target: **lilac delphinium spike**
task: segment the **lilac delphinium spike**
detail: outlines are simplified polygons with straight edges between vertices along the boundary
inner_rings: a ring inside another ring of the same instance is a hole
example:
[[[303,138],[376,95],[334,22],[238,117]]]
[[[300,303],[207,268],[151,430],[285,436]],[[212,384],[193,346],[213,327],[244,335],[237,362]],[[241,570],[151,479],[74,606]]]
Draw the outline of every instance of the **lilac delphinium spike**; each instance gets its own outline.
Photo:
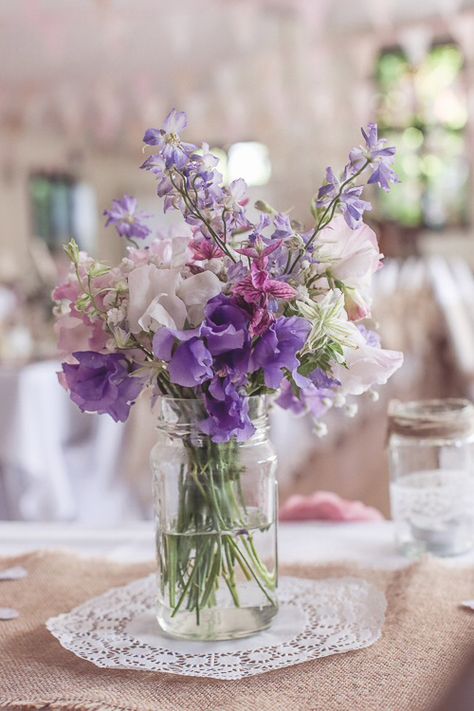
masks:
[[[351,150],[350,155],[350,164],[355,171],[360,170],[369,160],[369,168],[372,172],[368,182],[370,184],[375,184],[387,192],[390,190],[390,184],[400,182],[398,177],[391,167],[395,158],[396,148],[393,146],[386,146],[387,139],[378,137],[378,128],[376,123],[369,123],[367,129],[361,129],[362,134],[365,142],[365,146],[360,146]]]
[[[107,217],[106,226],[113,224],[120,236],[129,239],[144,239],[150,234],[151,230],[143,221],[151,216],[137,209],[138,205],[136,197],[125,195],[120,199],[113,200],[111,210],[105,210],[103,214]]]
[[[351,176],[351,171],[350,166],[346,166],[342,179],[338,178],[330,166],[326,171],[326,184],[319,189],[318,194],[317,206],[319,209],[326,207],[337,198],[339,199],[339,206],[346,222],[352,230],[360,226],[363,219],[364,212],[372,209],[371,204],[367,201],[360,199],[363,191],[363,186],[356,186],[348,182],[347,186],[341,190],[344,183],[350,180]]]

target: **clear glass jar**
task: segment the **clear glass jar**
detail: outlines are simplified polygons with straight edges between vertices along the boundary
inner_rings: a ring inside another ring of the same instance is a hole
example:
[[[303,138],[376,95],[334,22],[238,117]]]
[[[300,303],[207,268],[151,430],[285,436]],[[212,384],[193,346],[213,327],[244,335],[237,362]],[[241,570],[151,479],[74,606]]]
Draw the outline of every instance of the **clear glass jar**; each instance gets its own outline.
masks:
[[[201,401],[161,397],[157,405],[159,415],[158,440],[151,453],[156,521],[156,544],[158,564],[158,620],[161,627],[172,636],[189,639],[212,640],[245,637],[268,627],[277,611],[277,547],[276,530],[277,514],[276,455],[270,442],[266,398],[248,397],[249,415],[255,427],[255,433],[248,441],[217,444],[201,432],[199,424],[206,416]]]
[[[461,399],[447,399],[407,402],[391,402],[389,409],[389,449],[391,482],[390,487],[391,509],[396,531],[397,543],[404,554],[416,556],[426,551],[439,556],[450,556],[465,552],[473,545],[474,535],[474,406],[469,401]]]

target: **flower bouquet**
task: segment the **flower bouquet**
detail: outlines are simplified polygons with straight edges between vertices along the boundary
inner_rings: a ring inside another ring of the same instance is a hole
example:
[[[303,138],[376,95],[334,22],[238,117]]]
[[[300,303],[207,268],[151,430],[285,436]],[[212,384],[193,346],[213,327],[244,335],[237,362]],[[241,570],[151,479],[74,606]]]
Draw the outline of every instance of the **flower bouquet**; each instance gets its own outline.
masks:
[[[362,220],[370,204],[362,199],[363,179],[386,190],[398,179],[391,167],[396,149],[386,146],[373,123],[363,132],[364,145],[352,150],[341,177],[328,167],[325,182],[310,205],[315,224],[309,229],[262,201],[250,212],[246,184],[241,178],[225,186],[216,158],[205,143],[199,149],[180,138],[186,126],[186,114],[172,110],[161,129],[147,129],[144,138],[146,160],[141,167],[153,175],[165,210],[181,213],[182,223],[168,235],[153,235],[147,223],[150,216],[139,211],[135,197],[125,196],[104,212],[107,220],[128,243],[127,255],[113,268],[81,252],[73,240],[65,247],[73,268],[53,293],[60,349],[68,354],[59,379],[81,411],[107,413],[117,421],[125,421],[135,400],[145,388],[151,389],[157,412],[159,441],[152,454],[157,517],[157,546],[159,566],[158,617],[163,628],[180,637],[211,639],[243,636],[268,626],[277,609],[275,456],[269,441],[267,416],[269,400],[298,414],[310,413],[320,434],[324,428],[321,418],[330,408],[385,382],[402,363],[401,353],[381,349],[377,334],[369,328],[371,278],[382,264],[375,234]]]

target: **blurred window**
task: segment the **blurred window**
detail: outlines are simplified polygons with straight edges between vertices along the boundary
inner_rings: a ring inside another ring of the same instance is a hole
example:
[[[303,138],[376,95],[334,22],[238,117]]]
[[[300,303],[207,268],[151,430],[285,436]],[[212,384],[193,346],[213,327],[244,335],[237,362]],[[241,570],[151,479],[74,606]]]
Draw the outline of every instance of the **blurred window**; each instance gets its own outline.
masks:
[[[68,241],[71,237],[75,238],[81,248],[86,249],[93,249],[95,240],[97,222],[95,192],[87,185],[66,174],[38,172],[30,175],[29,182],[29,195],[31,210],[32,234],[43,239],[51,250],[55,250]]]
[[[260,186],[268,183],[271,176],[271,165],[267,146],[262,143],[251,141],[236,143],[230,146],[228,153],[228,168],[227,175],[229,183],[238,178],[243,178],[249,186]]]
[[[268,147],[260,142],[252,141],[236,142],[230,145],[227,150],[221,147],[214,146],[209,151],[218,158],[219,162],[216,169],[222,174],[224,183],[228,185],[234,180],[241,178],[245,180],[248,186],[260,186],[268,183],[271,176],[271,165]],[[199,150],[198,153],[203,152]]]
[[[385,49],[378,58],[376,76],[379,92],[378,121],[381,133],[397,148],[396,169],[403,183],[393,192],[381,195],[379,206],[381,217],[394,220],[406,226],[440,229],[447,226],[466,226],[468,219],[468,187],[469,169],[466,138],[467,100],[463,77],[463,55],[458,46],[451,41],[433,45],[415,67],[401,48]]]

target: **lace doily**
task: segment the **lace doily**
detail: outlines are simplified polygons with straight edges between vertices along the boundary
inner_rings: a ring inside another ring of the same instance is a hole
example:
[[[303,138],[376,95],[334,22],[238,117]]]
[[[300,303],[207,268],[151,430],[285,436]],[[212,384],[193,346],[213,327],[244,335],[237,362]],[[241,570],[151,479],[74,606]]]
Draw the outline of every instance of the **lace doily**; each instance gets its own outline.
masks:
[[[45,625],[64,648],[102,668],[145,670],[229,680],[239,679],[330,655],[368,647],[380,638],[386,607],[385,595],[373,586],[359,578],[334,578],[316,581],[287,577],[281,578],[279,588],[280,610],[270,629],[246,639],[212,642],[198,642],[171,639],[161,632],[154,616],[156,589],[155,575],[151,575],[123,587],[112,589],[100,596],[90,600],[68,613],[49,619]]]

